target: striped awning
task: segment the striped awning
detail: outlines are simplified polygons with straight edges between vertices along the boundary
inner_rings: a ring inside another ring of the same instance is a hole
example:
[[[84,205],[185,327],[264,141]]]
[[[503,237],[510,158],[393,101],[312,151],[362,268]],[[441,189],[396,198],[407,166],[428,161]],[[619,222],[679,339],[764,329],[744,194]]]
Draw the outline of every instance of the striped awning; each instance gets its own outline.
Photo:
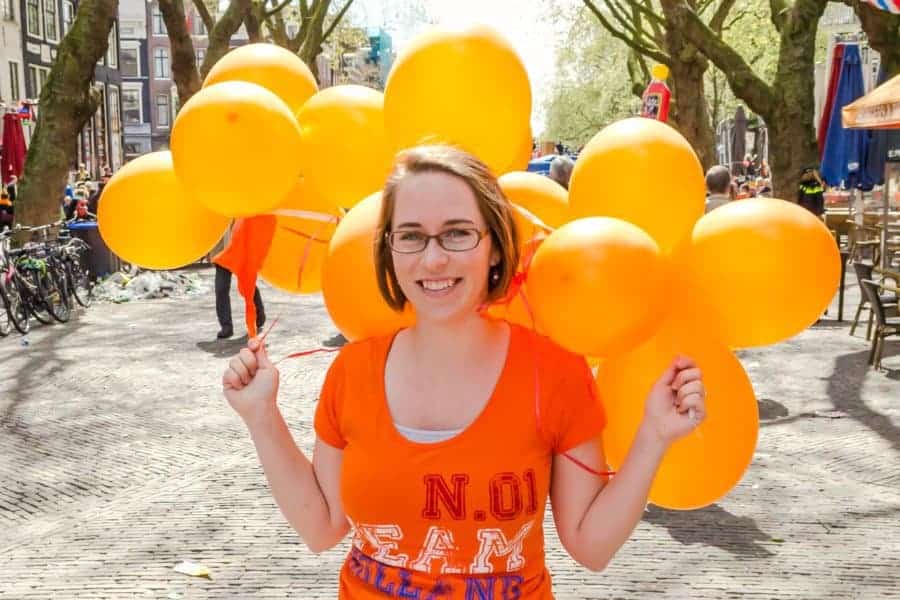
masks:
[[[893,14],[900,14],[900,0],[866,0],[868,4],[876,8],[887,11]]]

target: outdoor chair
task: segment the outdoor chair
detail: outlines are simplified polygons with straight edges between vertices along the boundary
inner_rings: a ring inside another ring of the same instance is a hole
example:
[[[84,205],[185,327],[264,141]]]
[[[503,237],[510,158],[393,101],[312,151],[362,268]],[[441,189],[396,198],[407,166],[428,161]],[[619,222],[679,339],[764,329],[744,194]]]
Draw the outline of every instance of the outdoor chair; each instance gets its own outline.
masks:
[[[885,337],[900,335],[900,317],[887,318],[884,305],[882,304],[880,294],[881,288],[878,283],[868,279],[861,282],[863,292],[868,298],[871,306],[871,310],[874,314],[876,324],[868,361],[875,369],[880,369]]]
[[[862,282],[865,280],[872,280],[873,270],[873,265],[868,263],[860,262],[854,262],[853,266],[860,288],[860,301],[850,329],[850,336],[854,335],[856,327],[858,326],[860,317],[863,310],[869,310],[868,322],[866,336],[867,341],[871,338],[871,334],[874,318],[874,312],[871,307],[867,294],[863,290],[863,286]],[[881,294],[880,297],[882,306],[886,308],[898,308],[898,300],[896,295],[890,294]]]

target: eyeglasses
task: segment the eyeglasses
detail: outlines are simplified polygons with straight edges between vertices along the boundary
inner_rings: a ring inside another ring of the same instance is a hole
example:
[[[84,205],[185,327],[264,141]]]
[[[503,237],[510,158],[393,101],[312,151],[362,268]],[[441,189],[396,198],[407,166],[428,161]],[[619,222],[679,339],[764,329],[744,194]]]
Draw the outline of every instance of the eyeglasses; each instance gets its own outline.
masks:
[[[434,235],[429,235],[420,231],[410,230],[393,231],[386,234],[391,249],[395,252],[403,254],[412,254],[424,251],[432,238],[436,239],[442,249],[452,252],[462,252],[471,250],[477,247],[480,242],[489,232],[473,228],[451,228]]]

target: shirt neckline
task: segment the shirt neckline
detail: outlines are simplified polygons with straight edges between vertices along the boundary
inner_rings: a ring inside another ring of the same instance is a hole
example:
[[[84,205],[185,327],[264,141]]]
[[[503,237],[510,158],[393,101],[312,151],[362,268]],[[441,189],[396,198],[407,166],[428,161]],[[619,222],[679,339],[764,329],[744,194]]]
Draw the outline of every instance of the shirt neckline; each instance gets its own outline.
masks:
[[[436,449],[452,445],[472,435],[472,431],[481,428],[483,423],[489,420],[491,413],[495,411],[498,400],[499,392],[504,386],[510,374],[514,346],[518,332],[518,326],[509,323],[510,331],[506,353],[503,365],[489,398],[477,416],[457,434],[439,442],[418,442],[407,438],[398,431],[389,407],[387,399],[385,378],[387,359],[399,331],[390,336],[377,368],[378,380],[379,407],[391,437],[396,441],[408,447],[419,449]]]

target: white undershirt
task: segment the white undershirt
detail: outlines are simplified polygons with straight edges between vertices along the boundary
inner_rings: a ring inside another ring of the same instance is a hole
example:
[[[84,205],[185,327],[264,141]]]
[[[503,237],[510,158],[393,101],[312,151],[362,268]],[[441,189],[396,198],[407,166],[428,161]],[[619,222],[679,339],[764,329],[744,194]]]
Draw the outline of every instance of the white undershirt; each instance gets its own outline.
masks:
[[[395,422],[394,425],[400,434],[404,437],[412,441],[422,443],[435,443],[447,440],[461,433],[464,428],[447,430],[426,430],[408,427],[399,424]]]

